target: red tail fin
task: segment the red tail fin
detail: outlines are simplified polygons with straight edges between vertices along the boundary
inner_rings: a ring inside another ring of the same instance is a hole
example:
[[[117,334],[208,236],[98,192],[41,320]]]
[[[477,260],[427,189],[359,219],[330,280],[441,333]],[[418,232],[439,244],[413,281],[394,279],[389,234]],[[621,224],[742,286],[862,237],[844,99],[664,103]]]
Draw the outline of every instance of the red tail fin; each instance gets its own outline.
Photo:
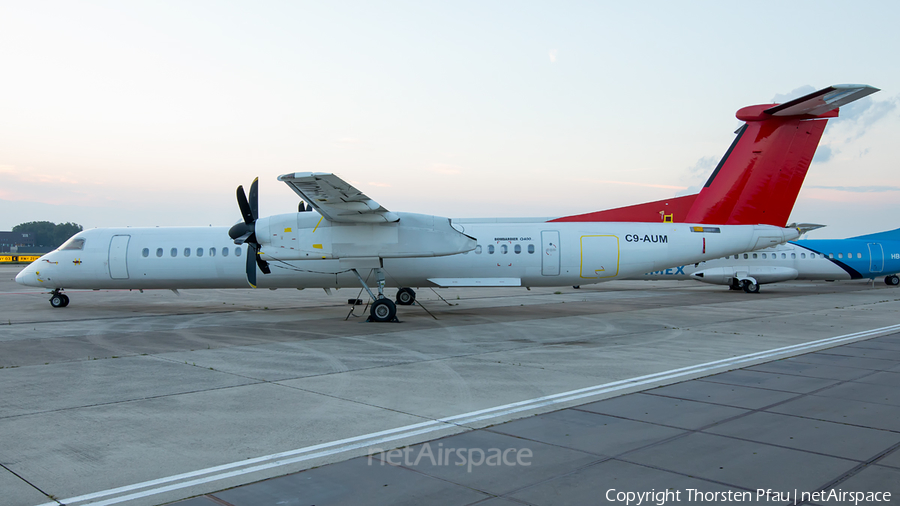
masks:
[[[864,85],[835,85],[783,104],[749,106],[739,110],[735,116],[746,123],[737,131],[737,137],[699,194],[556,219],[552,221],[624,221],[653,222],[668,221],[711,224],[765,224],[782,226],[786,224],[827,122],[827,118],[836,117],[838,107],[873,93],[879,89]]]

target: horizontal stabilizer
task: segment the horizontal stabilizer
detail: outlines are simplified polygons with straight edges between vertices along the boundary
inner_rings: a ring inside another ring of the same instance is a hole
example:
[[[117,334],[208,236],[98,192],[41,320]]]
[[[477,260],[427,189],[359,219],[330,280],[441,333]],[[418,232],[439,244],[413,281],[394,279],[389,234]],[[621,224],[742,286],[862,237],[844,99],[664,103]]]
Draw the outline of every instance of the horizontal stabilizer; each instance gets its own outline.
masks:
[[[820,229],[825,227],[826,225],[807,223],[791,223],[786,226],[786,228],[793,228],[797,229],[800,233],[802,235],[814,230]]]
[[[767,114],[780,117],[787,116],[807,115],[818,116],[878,91],[879,89],[868,85],[852,84],[840,84],[831,86],[785,103],[770,108],[763,111]]]
[[[326,219],[333,222],[354,223],[382,223],[395,222],[399,220],[399,216],[389,211],[354,187],[334,174],[328,173],[322,173],[303,172],[281,175],[277,179],[284,182],[307,203]]]

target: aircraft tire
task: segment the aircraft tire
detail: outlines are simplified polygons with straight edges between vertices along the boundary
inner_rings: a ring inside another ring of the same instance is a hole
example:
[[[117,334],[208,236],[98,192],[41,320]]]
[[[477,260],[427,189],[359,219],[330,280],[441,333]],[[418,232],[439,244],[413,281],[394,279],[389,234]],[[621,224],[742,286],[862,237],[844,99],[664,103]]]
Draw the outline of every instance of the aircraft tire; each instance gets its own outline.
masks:
[[[758,293],[760,289],[759,284],[752,282],[748,280],[744,280],[742,283],[743,290],[747,293]]]
[[[59,294],[55,294],[50,298],[50,303],[52,307],[57,308],[65,307],[66,305],[64,297],[66,296]]]
[[[60,307],[66,307],[68,306],[70,301],[68,296],[64,294],[60,294],[63,300],[63,305]]]
[[[396,302],[398,305],[402,305],[406,306],[414,304],[416,298],[416,294],[413,289],[404,287],[399,289],[396,296]]]
[[[393,321],[396,317],[396,305],[389,299],[384,298],[376,300],[372,305],[370,312],[370,320],[376,322],[388,322]]]
[[[896,275],[889,275],[891,276],[886,276],[884,280],[887,285],[891,286],[895,286],[899,284],[900,284],[900,278]]]

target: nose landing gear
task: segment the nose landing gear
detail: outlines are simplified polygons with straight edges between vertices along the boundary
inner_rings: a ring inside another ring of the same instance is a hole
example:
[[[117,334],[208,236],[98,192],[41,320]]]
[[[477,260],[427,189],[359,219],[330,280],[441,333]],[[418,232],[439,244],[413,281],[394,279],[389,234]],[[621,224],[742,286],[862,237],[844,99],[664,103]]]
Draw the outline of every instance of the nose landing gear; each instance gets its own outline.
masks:
[[[60,289],[55,289],[51,294],[51,298],[49,299],[51,306],[55,308],[59,308],[68,306],[69,302],[68,296],[62,293]]]

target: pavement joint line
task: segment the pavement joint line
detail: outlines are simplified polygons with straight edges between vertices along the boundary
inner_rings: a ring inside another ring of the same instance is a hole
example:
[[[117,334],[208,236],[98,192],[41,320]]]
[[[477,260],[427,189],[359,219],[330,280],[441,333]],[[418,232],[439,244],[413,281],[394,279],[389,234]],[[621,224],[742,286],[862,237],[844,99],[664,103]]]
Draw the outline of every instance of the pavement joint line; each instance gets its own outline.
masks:
[[[826,483],[816,490],[823,491],[834,488],[837,485],[858,474],[863,470],[874,464],[879,460],[883,458],[899,448],[900,448],[900,443],[896,443],[890,447],[871,458],[861,462],[851,469],[840,475],[836,478]],[[800,505],[813,504],[811,501],[803,501]]]
[[[521,412],[564,403],[662,381],[679,378],[744,363],[787,356],[812,349],[833,346],[839,343],[870,338],[900,332],[899,324],[763,351],[593,386],[428,421],[259,457],[92,493],[43,504],[38,506],[56,506],[60,503],[69,504],[93,500],[173,482],[177,483],[86,504],[93,506],[105,506],[247,474],[350,451],[459,426],[469,428],[466,424],[470,424]],[[179,481],[191,478],[197,478],[189,481]]]
[[[17,473],[5,465],[0,463],[0,468],[8,472],[20,480],[33,488],[40,493],[46,496],[50,497],[50,495],[45,492],[40,488],[36,485],[18,473]]]

